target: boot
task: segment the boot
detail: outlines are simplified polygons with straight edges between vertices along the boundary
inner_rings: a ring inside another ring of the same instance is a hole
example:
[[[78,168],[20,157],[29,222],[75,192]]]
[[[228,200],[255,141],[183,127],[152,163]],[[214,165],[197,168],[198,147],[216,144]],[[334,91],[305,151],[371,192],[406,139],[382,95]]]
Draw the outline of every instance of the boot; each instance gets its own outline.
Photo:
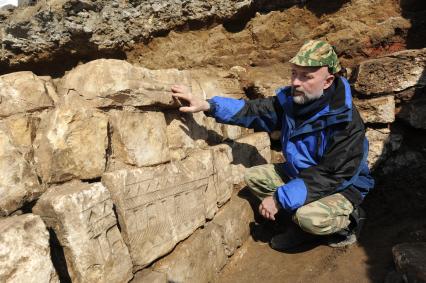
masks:
[[[346,247],[351,245],[357,242],[360,236],[361,230],[363,226],[366,219],[366,214],[364,210],[360,207],[356,207],[350,216],[351,222],[348,227],[329,236],[327,240],[327,244],[331,247],[338,248]]]
[[[292,250],[301,246],[305,244],[313,242],[319,238],[318,236],[304,232],[300,227],[294,224],[288,226],[288,229],[283,233],[277,235],[271,238],[270,244],[271,248],[280,251],[287,251]]]

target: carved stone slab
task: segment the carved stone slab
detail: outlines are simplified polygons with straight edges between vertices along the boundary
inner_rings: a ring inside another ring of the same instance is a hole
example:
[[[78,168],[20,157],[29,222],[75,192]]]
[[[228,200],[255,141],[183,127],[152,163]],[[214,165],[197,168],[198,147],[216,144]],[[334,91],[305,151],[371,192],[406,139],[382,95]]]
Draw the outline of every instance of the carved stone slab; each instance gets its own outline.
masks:
[[[133,277],[130,255],[118,229],[117,222],[113,210],[113,204],[108,191],[101,183],[90,184],[74,181],[58,186],[52,187],[42,196],[33,209],[34,213],[41,215],[47,226],[53,228],[64,251],[69,274],[73,282],[127,282]]]
[[[31,282],[50,283],[59,282],[57,275],[50,258],[49,238],[49,234],[43,222],[39,216],[31,214],[4,218],[0,220],[0,252],[1,256],[0,265],[0,282],[16,283],[25,282]]]
[[[211,201],[216,205],[215,189],[212,177],[213,173],[213,158],[211,150],[200,150],[182,161],[178,161],[154,167],[148,167],[132,170],[122,170],[104,174],[101,181],[110,191],[117,210],[120,225],[124,239],[129,248],[135,270],[141,269],[156,259],[172,250],[177,243],[190,235],[200,226],[204,224],[208,208],[212,206]]]

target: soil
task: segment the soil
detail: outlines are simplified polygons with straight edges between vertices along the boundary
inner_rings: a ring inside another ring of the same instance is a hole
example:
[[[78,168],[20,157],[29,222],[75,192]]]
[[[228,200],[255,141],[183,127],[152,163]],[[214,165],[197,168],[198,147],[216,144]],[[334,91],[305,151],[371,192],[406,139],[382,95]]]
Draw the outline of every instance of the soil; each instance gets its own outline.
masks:
[[[363,206],[367,213],[367,220],[358,243],[346,248],[332,248],[322,243],[309,244],[302,247],[299,251],[291,253],[278,252],[269,247],[268,242],[273,235],[277,232],[257,216],[257,223],[252,223],[252,232],[248,241],[235,253],[218,278],[218,282],[224,283],[231,282],[346,282],[384,282],[388,274],[395,269],[392,254],[392,247],[398,243],[409,242],[426,241],[426,222],[424,218],[426,214],[426,193],[423,185],[426,180],[426,177],[421,175],[422,169],[418,168],[390,176],[377,176],[378,180],[375,190],[367,197]],[[400,188],[410,188],[404,191]]]

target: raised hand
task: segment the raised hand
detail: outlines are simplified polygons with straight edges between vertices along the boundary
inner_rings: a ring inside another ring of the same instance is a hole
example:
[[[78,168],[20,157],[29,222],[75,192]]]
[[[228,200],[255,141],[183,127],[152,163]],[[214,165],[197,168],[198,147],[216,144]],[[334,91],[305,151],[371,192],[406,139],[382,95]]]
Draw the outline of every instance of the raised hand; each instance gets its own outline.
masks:
[[[195,96],[190,92],[188,88],[182,85],[175,85],[171,88],[172,92],[172,96],[178,98],[178,99],[182,99],[188,102],[189,106],[183,106],[178,109],[182,112],[185,112],[194,113],[202,111],[207,111],[210,109],[210,105],[207,101],[202,99]]]

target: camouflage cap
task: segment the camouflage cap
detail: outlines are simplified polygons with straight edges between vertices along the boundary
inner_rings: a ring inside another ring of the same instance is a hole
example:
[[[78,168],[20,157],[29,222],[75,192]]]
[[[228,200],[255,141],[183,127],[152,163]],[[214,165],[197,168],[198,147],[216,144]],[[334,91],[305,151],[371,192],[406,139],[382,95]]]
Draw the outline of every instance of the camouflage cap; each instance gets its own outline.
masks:
[[[334,74],[340,71],[341,67],[336,53],[331,45],[324,41],[318,40],[310,40],[301,47],[296,56],[292,58],[289,62],[299,66],[306,66],[315,67],[328,66],[331,72]]]

